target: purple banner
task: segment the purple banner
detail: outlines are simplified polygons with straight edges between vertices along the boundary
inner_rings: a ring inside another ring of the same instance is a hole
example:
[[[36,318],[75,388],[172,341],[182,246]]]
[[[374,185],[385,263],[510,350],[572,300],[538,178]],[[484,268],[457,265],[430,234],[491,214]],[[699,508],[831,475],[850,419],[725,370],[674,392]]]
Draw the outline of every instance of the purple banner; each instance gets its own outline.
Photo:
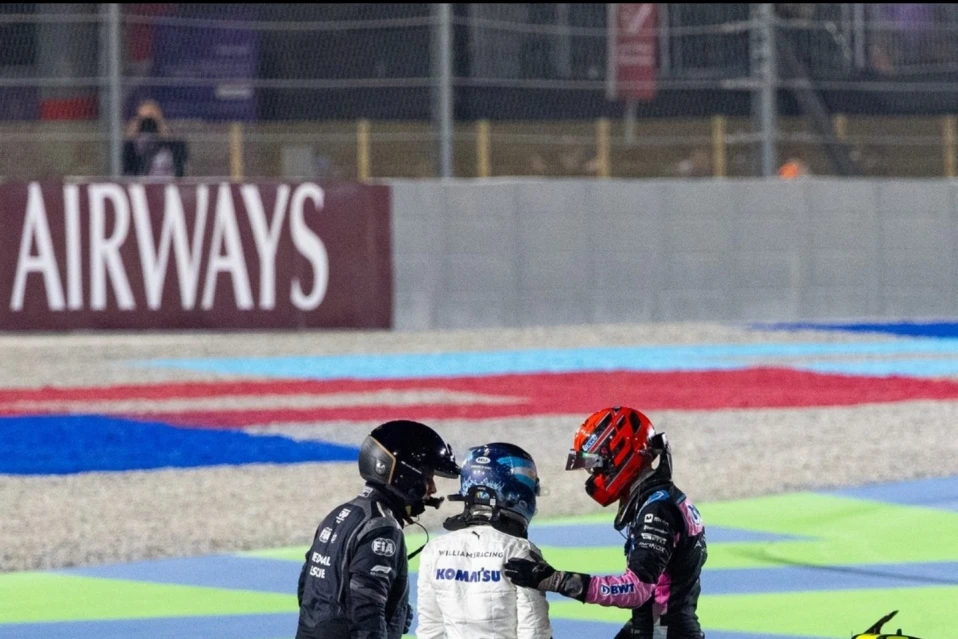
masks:
[[[257,119],[256,92],[252,82],[257,75],[258,59],[258,33],[254,28],[258,13],[256,5],[238,4],[177,4],[172,15],[158,16],[153,32],[151,76],[160,81],[151,87],[141,87],[132,92],[130,103],[133,108],[140,99],[152,98],[158,101],[168,119],[199,119],[211,121],[248,121]],[[184,83],[178,86],[166,86],[169,80],[183,79]],[[194,86],[198,80],[204,81],[202,86]]]

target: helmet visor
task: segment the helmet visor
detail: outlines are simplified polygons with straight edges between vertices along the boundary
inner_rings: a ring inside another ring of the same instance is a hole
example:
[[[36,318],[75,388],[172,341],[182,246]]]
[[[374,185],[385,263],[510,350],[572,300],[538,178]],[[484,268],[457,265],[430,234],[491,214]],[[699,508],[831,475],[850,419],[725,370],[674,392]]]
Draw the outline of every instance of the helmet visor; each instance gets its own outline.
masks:
[[[459,478],[461,470],[456,461],[454,452],[449,444],[445,444],[432,461],[432,468],[436,476],[447,478]]]
[[[603,468],[605,464],[605,460],[601,455],[594,453],[588,453],[571,449],[567,459],[566,470],[570,470],[585,469],[591,472]]]

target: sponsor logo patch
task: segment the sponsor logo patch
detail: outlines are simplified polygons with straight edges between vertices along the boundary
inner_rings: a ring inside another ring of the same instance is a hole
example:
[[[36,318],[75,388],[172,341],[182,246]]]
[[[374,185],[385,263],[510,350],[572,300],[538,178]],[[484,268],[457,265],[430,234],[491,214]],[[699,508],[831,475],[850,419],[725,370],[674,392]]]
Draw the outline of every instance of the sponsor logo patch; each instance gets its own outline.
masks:
[[[646,501],[643,505],[642,508],[652,503],[659,501],[665,500],[669,498],[669,493],[663,490],[659,490],[652,494]]]
[[[326,526],[320,533],[318,538],[321,543],[327,543],[330,539],[332,532],[332,528]]]
[[[383,576],[388,576],[392,569],[390,566],[377,565],[373,567],[370,571],[370,575]]]
[[[702,525],[702,518],[700,513],[696,507],[692,503],[687,503],[687,509],[691,517],[693,522],[697,525]]]
[[[504,551],[475,551],[475,552],[463,550],[441,550],[438,552],[439,556],[462,557],[471,559],[482,558],[504,558]]]
[[[501,571],[481,568],[477,570],[467,570],[448,568],[436,568],[436,580],[443,580],[464,582],[468,583],[479,582],[499,582],[501,579]]]
[[[349,515],[352,509],[347,508],[343,508],[339,513],[336,518],[336,523],[339,524],[343,522]]]
[[[396,550],[395,544],[392,540],[385,538],[378,538],[372,541],[372,550],[375,554],[387,557],[390,557],[394,555]]]
[[[625,584],[601,585],[600,588],[600,594],[607,596],[618,596],[635,593],[635,585],[632,583],[627,583]]]

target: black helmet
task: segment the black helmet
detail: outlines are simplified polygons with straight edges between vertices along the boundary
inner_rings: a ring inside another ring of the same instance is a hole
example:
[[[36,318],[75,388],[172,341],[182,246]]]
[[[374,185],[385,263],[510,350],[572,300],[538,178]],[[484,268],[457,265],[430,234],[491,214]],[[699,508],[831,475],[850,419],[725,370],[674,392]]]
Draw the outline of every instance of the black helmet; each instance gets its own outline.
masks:
[[[359,457],[359,473],[367,482],[382,486],[401,500],[409,515],[414,516],[422,513],[426,504],[438,507],[440,499],[427,500],[428,476],[429,471],[441,477],[454,478],[459,476],[460,470],[451,447],[432,429],[424,424],[408,420],[398,420],[385,423],[375,428],[366,438],[361,447]]]

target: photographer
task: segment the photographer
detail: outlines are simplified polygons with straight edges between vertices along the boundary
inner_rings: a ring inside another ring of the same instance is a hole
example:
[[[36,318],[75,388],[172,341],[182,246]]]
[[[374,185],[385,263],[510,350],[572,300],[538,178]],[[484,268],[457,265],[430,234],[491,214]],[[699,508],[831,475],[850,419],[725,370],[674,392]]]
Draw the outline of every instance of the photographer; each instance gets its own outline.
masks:
[[[155,101],[147,100],[139,105],[136,116],[129,123],[123,150],[123,175],[128,176],[170,177],[184,177],[187,152],[183,141],[169,139],[169,130],[159,106]]]

